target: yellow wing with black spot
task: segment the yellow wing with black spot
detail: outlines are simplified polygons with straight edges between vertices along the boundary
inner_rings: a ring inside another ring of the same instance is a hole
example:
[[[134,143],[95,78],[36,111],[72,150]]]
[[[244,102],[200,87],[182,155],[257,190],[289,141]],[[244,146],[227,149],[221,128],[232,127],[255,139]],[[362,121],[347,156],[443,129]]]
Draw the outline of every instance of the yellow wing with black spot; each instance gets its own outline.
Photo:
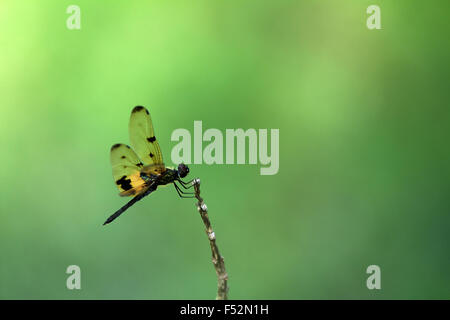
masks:
[[[129,131],[130,143],[138,156],[142,161],[144,165],[150,165],[154,164],[159,165],[163,165],[163,159],[159,144],[156,139],[150,115],[147,109],[141,106],[136,106],[132,111],[129,124]]]
[[[111,147],[110,157],[112,168],[113,177],[118,188],[121,196],[131,196],[139,194],[147,188],[145,181],[141,178],[140,173],[141,170],[144,166],[134,151],[128,146],[124,144],[116,144]]]

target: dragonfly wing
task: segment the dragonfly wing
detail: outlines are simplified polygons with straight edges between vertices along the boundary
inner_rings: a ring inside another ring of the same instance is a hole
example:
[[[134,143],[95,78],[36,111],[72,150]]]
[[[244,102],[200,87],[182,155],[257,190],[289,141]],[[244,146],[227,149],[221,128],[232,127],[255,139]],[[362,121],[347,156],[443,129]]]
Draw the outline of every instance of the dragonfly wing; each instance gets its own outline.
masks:
[[[124,144],[116,144],[112,146],[110,153],[110,159],[112,167],[112,171],[115,182],[120,192],[120,196],[131,196],[142,192],[146,186],[146,181],[141,177],[140,172],[143,167],[143,164],[133,150],[128,146]]]
[[[132,111],[130,118],[129,127],[130,144],[145,165],[157,164],[162,165],[163,163],[163,159],[159,144],[155,137],[154,130],[150,115],[147,109],[141,106],[136,106]]]

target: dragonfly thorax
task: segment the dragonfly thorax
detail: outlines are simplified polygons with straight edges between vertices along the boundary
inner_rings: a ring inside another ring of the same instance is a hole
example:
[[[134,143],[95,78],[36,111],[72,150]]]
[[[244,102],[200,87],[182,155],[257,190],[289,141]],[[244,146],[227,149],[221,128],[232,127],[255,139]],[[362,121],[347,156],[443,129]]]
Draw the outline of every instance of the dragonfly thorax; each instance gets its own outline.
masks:
[[[143,169],[140,173],[140,177],[146,182],[147,186],[156,182],[156,185],[165,185],[173,182],[181,178],[184,178],[189,172],[189,168],[184,164],[180,164],[177,169],[166,168],[166,170],[160,174],[154,174],[147,172]]]
[[[161,175],[157,177],[157,185],[165,185],[173,182],[178,179],[178,171],[176,170],[170,169],[166,169]]]

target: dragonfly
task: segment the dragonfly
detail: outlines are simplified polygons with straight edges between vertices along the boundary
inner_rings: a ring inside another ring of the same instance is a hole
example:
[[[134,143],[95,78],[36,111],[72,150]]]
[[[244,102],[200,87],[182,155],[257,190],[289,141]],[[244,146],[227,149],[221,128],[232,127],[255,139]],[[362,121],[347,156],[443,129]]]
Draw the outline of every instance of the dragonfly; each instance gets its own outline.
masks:
[[[189,174],[189,167],[181,162],[176,169],[165,167],[161,150],[154,133],[154,129],[149,111],[144,106],[135,106],[132,111],[129,122],[129,137],[131,146],[124,144],[115,144],[111,147],[110,154],[110,159],[114,181],[120,191],[119,195],[123,197],[133,197],[132,199],[108,218],[103,225],[109,224],[113,221],[134,204],[156,190],[158,186],[173,184],[178,194],[182,198],[190,198],[194,197],[192,192],[185,191],[192,187],[192,180],[186,182],[182,180]]]

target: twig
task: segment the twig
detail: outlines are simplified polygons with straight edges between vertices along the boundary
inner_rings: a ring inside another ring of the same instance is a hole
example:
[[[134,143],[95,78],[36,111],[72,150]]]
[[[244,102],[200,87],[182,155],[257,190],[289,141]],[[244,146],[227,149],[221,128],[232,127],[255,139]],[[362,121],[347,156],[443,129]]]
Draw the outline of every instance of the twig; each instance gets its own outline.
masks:
[[[195,196],[198,200],[197,204],[197,208],[200,214],[206,229],[206,233],[208,237],[210,244],[212,255],[212,261],[215,268],[218,280],[218,290],[216,300],[227,300],[228,298],[227,293],[228,295],[228,275],[225,269],[224,259],[220,254],[216,242],[216,237],[211,225],[210,221],[208,216],[207,207],[200,195],[200,179],[196,178],[198,179],[194,179],[193,184],[195,192]]]

